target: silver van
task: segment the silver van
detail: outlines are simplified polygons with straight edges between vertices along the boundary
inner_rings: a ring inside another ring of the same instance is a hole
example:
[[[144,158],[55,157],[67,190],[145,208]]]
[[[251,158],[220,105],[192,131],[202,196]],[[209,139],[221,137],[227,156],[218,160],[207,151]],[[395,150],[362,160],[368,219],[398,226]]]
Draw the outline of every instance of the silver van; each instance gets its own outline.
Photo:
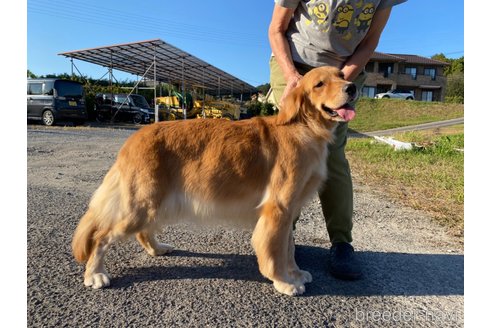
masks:
[[[52,78],[44,78],[40,79],[27,79],[27,120],[41,120],[44,125],[50,126],[60,121],[71,121],[75,124],[83,124],[88,118],[85,106],[84,93],[83,85],[75,81]]]

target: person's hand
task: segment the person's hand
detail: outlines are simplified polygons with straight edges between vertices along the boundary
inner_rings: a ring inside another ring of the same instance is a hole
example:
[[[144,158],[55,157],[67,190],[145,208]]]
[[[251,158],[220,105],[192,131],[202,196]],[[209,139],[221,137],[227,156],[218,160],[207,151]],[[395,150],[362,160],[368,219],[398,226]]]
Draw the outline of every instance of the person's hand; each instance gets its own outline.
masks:
[[[287,83],[281,98],[280,101],[280,107],[282,107],[283,103],[283,102],[289,93],[297,86],[299,82],[302,77],[303,76],[298,73],[297,72],[293,74],[287,79]]]

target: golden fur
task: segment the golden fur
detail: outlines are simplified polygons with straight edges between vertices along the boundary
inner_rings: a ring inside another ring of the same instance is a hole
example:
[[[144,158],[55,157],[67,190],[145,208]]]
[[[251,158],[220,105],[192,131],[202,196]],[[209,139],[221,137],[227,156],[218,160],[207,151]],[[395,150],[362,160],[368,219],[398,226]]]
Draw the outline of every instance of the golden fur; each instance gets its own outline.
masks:
[[[207,223],[218,219],[255,226],[251,242],[257,256],[260,273],[273,282],[275,289],[284,294],[295,295],[304,293],[306,283],[312,280],[310,272],[300,270],[295,262],[292,229],[294,218],[298,216],[304,203],[317,191],[326,176],[327,144],[332,140],[332,131],[341,117],[327,114],[326,107],[337,109],[352,99],[343,89],[349,84],[336,68],[323,67],[310,71],[287,98],[278,116],[257,118],[234,122],[223,120],[191,120],[157,123],[144,127],[130,137],[122,147],[115,162],[96,191],[74,234],[72,245],[75,260],[87,263],[84,278],[84,285],[100,288],[109,285],[109,277],[104,268],[104,255],[110,244],[125,237],[134,235],[147,252],[154,256],[172,251],[172,246],[157,242],[154,236],[162,225],[174,223],[184,219],[199,218]]]

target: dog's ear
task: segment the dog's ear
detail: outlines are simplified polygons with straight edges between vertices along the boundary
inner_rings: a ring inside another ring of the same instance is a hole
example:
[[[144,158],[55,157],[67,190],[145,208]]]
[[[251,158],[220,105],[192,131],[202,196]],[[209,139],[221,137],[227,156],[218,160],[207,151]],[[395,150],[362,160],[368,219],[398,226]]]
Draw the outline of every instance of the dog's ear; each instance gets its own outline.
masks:
[[[286,97],[281,105],[279,113],[277,117],[277,125],[284,125],[293,122],[297,121],[299,117],[301,108],[303,105],[304,99],[304,95],[303,90],[301,86],[298,86],[292,90]]]

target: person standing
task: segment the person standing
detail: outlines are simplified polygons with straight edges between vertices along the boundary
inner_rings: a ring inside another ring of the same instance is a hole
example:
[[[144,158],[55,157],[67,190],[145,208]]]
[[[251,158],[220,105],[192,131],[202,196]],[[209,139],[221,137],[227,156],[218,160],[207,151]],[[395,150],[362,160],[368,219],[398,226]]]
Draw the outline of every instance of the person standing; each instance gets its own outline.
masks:
[[[283,100],[297,85],[302,76],[315,67],[326,66],[333,66],[341,69],[346,80],[354,82],[360,92],[366,76],[364,68],[377,46],[382,32],[390,16],[392,7],[407,0],[276,0],[268,33],[272,52],[270,60],[270,82],[276,104],[281,109]],[[359,279],[362,275],[362,269],[359,261],[355,255],[352,243],[353,188],[349,164],[345,156],[345,147],[347,139],[348,122],[338,124],[335,133],[335,143],[329,145],[329,154],[327,159],[328,177],[323,189],[318,192],[331,244],[329,259],[329,272],[336,278],[348,280]]]

